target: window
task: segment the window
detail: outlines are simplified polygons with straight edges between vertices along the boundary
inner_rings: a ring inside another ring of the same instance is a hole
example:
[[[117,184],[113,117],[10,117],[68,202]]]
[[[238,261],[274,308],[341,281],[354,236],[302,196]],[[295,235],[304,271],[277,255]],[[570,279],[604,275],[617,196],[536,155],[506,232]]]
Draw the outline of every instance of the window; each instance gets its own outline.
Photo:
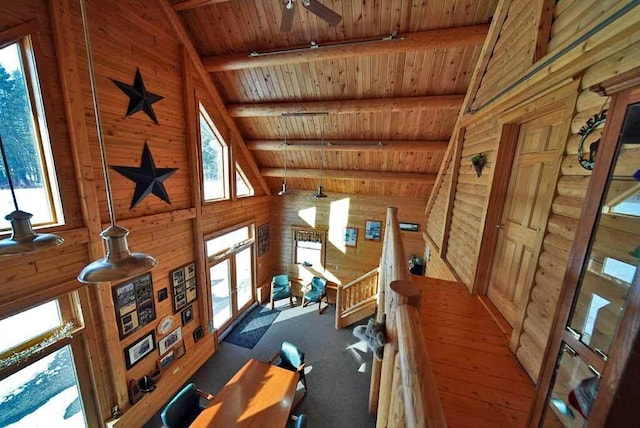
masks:
[[[62,204],[60,200],[47,128],[30,39],[26,37],[18,42],[10,44],[0,49],[0,135],[3,141],[19,208],[33,214],[32,225],[37,226],[63,224]],[[15,210],[4,165],[0,161],[0,230],[10,229],[9,223],[3,216]]]
[[[294,241],[293,245],[294,249],[294,264],[303,264],[309,266],[324,266],[324,249],[325,233],[321,231],[302,229],[294,229],[293,234]]]
[[[83,328],[73,323],[74,316],[70,296],[48,302],[0,320],[0,373],[0,426],[21,427],[46,426],[65,427],[86,427],[94,424],[96,415],[90,396],[90,386],[86,386],[88,375],[88,364],[80,341],[83,335]],[[16,360],[15,354],[23,356]],[[86,379],[82,385],[80,379]]]
[[[218,133],[212,120],[202,105],[200,105],[200,130],[201,146],[203,169],[203,193],[205,201],[224,199],[228,199],[228,148]]]
[[[236,163],[236,197],[252,196],[255,193],[249,181],[244,173],[238,164]]]

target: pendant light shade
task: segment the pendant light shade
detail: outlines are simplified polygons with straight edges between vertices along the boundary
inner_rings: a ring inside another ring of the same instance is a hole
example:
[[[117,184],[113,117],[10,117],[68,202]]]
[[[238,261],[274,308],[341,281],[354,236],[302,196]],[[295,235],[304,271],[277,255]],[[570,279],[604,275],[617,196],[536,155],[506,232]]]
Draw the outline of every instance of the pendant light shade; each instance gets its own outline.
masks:
[[[80,282],[87,283],[108,282],[121,280],[133,276],[141,274],[148,271],[158,264],[157,260],[151,256],[143,253],[131,253],[127,242],[128,230],[116,225],[115,214],[112,199],[111,184],[109,179],[106,153],[95,80],[95,74],[88,25],[84,0],[80,0],[83,27],[87,52],[88,65],[92,97],[95,116],[98,140],[100,150],[111,225],[101,233],[101,237],[104,239],[107,253],[105,258],[92,262],[81,271],[77,278]]]
[[[53,234],[36,234],[33,230],[31,222],[32,214],[19,210],[13,182],[10,171],[2,137],[0,135],[0,150],[7,179],[10,189],[14,204],[15,210],[4,218],[10,222],[12,231],[11,237],[0,240],[0,256],[21,254],[35,252],[60,245],[64,242],[63,238]]]
[[[142,253],[131,253],[129,249],[126,237],[130,232],[126,229],[115,225],[109,227],[102,232],[101,235],[105,242],[107,253],[105,258],[95,261],[85,267],[78,276],[78,280],[84,283],[91,283],[117,281],[125,278],[141,274],[151,269],[157,265],[157,260],[149,255]]]
[[[278,193],[279,196],[285,196],[287,193],[288,195],[288,190],[286,182],[283,182],[282,185],[281,189]]]
[[[323,186],[319,184],[317,192],[313,195],[313,198],[317,199],[322,198],[327,198],[327,195],[324,193]]]

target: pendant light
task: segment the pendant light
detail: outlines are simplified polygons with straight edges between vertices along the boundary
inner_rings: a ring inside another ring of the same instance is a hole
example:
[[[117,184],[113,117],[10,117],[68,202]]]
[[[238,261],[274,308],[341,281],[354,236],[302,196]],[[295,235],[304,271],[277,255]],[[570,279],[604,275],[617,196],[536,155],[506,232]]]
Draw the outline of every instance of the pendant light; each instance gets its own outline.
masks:
[[[287,148],[288,144],[287,139],[288,128],[287,126],[288,118],[288,114],[283,114],[284,120],[284,144],[285,148],[284,169],[284,178],[281,189],[278,193],[279,196],[284,196],[288,194],[287,184],[286,180],[287,166]]]
[[[324,153],[324,136],[325,120],[326,114],[325,112],[322,119],[321,130],[321,162],[320,181],[317,192],[312,197],[316,199],[323,198],[327,198],[327,195],[324,193],[322,183],[323,175]]]
[[[86,47],[91,90],[99,145],[107,197],[107,201],[111,224],[108,228],[102,231],[101,236],[105,242],[107,254],[105,258],[93,262],[86,266],[78,275],[78,281],[85,283],[92,283],[116,281],[147,272],[157,265],[157,260],[151,256],[143,253],[131,253],[128,247],[127,238],[129,231],[122,227],[116,225],[115,215],[113,206],[111,184],[109,178],[105,146],[99,109],[92,52],[84,0],[80,0],[83,27]]]
[[[60,245],[64,242],[63,238],[53,234],[36,234],[33,230],[31,222],[32,214],[19,210],[13,182],[2,138],[0,135],[0,151],[2,158],[15,209],[16,210],[4,217],[11,223],[12,233],[10,237],[0,241],[0,256],[21,254],[34,252]]]

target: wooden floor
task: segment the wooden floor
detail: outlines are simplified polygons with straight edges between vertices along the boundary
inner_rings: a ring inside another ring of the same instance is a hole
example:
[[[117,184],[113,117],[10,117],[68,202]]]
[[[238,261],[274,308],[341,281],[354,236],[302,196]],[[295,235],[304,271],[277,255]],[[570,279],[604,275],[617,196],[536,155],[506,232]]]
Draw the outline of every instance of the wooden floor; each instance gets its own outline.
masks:
[[[448,425],[452,428],[463,427],[524,427],[533,396],[534,388],[533,384],[508,347],[508,339],[494,321],[478,298],[469,294],[464,286],[452,282],[413,276],[412,281],[422,289],[421,317],[429,355],[433,367]]]

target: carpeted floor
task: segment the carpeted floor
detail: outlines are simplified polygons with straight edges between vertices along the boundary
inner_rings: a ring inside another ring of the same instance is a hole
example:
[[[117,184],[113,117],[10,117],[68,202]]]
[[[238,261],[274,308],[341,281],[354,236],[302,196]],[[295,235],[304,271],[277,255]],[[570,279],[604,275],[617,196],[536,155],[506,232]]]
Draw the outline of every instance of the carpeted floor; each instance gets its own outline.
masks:
[[[252,357],[265,361],[279,349],[282,342],[286,340],[292,342],[305,351],[306,355],[308,394],[294,411],[295,414],[305,413],[308,417],[308,428],[366,428],[375,426],[375,418],[367,412],[372,353],[366,349],[365,345],[351,334],[351,328],[339,330],[334,329],[335,315],[335,307],[331,306],[321,315],[317,315],[317,305],[289,308],[289,303],[287,299],[276,302],[276,306],[281,312],[252,350],[222,341],[219,351],[201,367],[191,380],[199,387],[215,395],[238,370]],[[158,413],[144,428],[157,428],[162,425]]]

